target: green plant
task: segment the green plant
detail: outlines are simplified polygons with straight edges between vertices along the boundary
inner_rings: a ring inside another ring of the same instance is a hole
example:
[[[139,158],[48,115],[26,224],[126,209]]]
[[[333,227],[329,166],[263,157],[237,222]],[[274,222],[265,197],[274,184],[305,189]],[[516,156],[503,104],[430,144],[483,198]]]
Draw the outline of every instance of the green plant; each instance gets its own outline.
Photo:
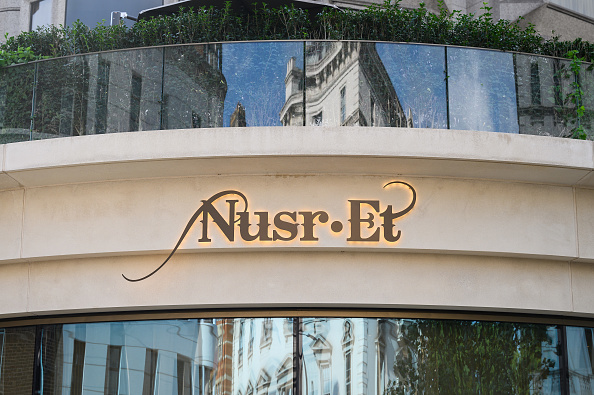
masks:
[[[0,67],[4,67],[9,66],[15,64],[24,63],[45,58],[44,56],[38,55],[29,47],[24,48],[19,46],[14,50],[0,49]]]
[[[566,100],[573,104],[575,106],[575,110],[572,115],[570,122],[574,126],[572,130],[572,136],[573,138],[585,140],[587,138],[587,134],[582,122],[586,111],[583,100],[584,96],[584,92],[580,83],[580,76],[583,60],[584,59],[578,56],[579,51],[575,50],[571,50],[566,55],[567,58],[571,59],[569,70],[569,77],[573,79],[570,85],[572,89],[567,95]]]

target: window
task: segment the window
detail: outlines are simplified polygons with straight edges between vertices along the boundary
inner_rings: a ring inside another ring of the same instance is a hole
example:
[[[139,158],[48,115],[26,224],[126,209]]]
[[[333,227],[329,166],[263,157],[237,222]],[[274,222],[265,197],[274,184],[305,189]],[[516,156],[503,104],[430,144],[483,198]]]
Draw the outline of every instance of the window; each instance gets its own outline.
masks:
[[[33,31],[37,29],[38,27],[46,25],[50,25],[52,20],[52,0],[39,0],[31,3],[30,23],[30,30]]]
[[[71,384],[71,388],[70,395],[82,395],[83,381],[84,364],[85,352],[85,342],[74,339],[74,345],[72,367]]]
[[[343,87],[340,91],[340,116],[341,124],[345,123],[346,115],[346,87]]]
[[[249,357],[251,357],[253,353],[254,333],[254,319],[250,319],[249,331],[249,335],[248,352]]]
[[[270,318],[264,318],[262,324],[262,333],[260,343],[260,347],[270,346],[270,345],[272,341],[272,329],[273,331],[272,323],[272,319]]]
[[[212,376],[213,370],[205,365],[200,365],[196,367],[197,372],[196,376],[198,380],[197,387],[198,385],[198,390],[194,395],[210,395],[211,393]]]
[[[376,116],[377,118],[376,109],[376,105],[374,100],[373,97],[372,97],[370,101],[370,126],[375,126],[377,121]]]
[[[313,116],[312,118],[312,122],[313,126],[321,126],[323,121],[322,114],[322,112],[319,112],[319,113]]]
[[[531,105],[541,105],[540,79],[539,66],[537,62],[532,62],[530,70],[531,70]]]
[[[142,77],[134,72],[132,76],[131,85],[129,123],[129,131],[138,131],[140,124],[141,99],[142,87]]]
[[[154,349],[147,348],[146,351],[144,373],[143,388],[142,395],[153,395],[155,390],[155,383],[157,368],[158,354],[158,350]]]
[[[97,79],[95,99],[95,133],[97,134],[106,133],[107,129],[108,98],[109,79],[110,69],[110,63],[100,58],[98,65]]]
[[[345,387],[346,385],[345,394],[347,395],[351,395],[352,391],[351,390],[351,352],[352,351],[348,350],[345,355]]]
[[[192,111],[192,128],[201,128],[201,117],[194,111]]]
[[[191,369],[191,363],[190,359],[178,353],[177,358],[177,381],[178,395],[192,395]]]
[[[320,364],[321,390],[322,388],[321,394],[324,395],[330,395],[331,393],[331,375],[329,363],[326,363],[328,362]]]
[[[117,346],[109,345],[107,350],[105,378],[104,395],[118,395],[119,383],[120,364],[121,354],[121,346]]]
[[[238,365],[242,366],[243,358],[243,340],[244,324],[244,320],[240,319],[239,323],[238,338]]]

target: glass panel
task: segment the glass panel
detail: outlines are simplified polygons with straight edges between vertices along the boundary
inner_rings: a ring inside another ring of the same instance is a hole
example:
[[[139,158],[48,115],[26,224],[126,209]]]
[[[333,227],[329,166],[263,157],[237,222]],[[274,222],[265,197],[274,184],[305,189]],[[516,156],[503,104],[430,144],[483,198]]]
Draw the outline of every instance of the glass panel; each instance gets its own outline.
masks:
[[[406,127],[409,123],[394,86],[394,72],[398,65],[391,62],[389,70],[383,63],[380,52],[388,62],[394,54],[390,52],[391,47],[381,46],[381,53],[374,43],[346,42],[306,42],[306,125],[315,126],[389,126]]]
[[[302,124],[302,92],[301,83],[302,43],[290,42],[275,42],[273,43],[250,43],[195,45],[170,48],[165,49],[165,83],[163,103],[163,129],[173,129],[230,126],[236,127],[247,126],[279,126],[283,124]]]
[[[109,25],[112,11],[119,11],[126,12],[131,16],[136,17],[143,10],[163,5],[163,0],[127,0],[123,2],[120,0],[105,0],[99,1],[77,0],[68,0],[66,3],[66,25],[70,25],[78,19],[91,28],[94,27],[103,20],[107,21],[106,25]],[[131,27],[132,21],[126,20],[126,24]]]
[[[121,51],[47,61],[39,64],[35,119],[35,128],[34,139],[40,139],[61,136],[75,136],[89,134],[151,130],[159,129],[160,119],[161,80],[162,70],[162,48]]]
[[[540,325],[467,321],[368,319],[359,318],[345,319],[303,318],[302,327],[303,356],[302,395],[324,395],[330,390],[332,394],[362,393],[367,394],[404,394],[413,393],[436,394],[440,393],[473,394],[485,393],[512,394],[536,393],[543,394],[560,394],[559,365],[557,354],[557,327]]]
[[[378,53],[389,75],[406,118],[407,127],[411,125],[416,128],[428,128],[443,129],[447,128],[447,104],[445,74],[445,47],[401,44],[383,44],[376,44]]]
[[[0,69],[0,144],[30,140],[31,113],[35,68],[35,64],[28,64],[4,68]]]
[[[245,394],[248,387],[260,395],[265,395],[280,384],[284,386],[292,383],[292,334],[283,332],[284,319],[232,319],[157,321],[58,325],[44,327],[42,338],[43,394],[82,393],[93,392],[109,394],[157,394],[232,395],[232,388],[239,388]],[[250,335],[254,338],[253,353],[240,355],[237,351],[250,340]],[[247,332],[240,335],[240,324],[250,326],[252,322],[254,330],[251,335]]]
[[[35,327],[21,327],[17,328],[12,328],[0,329],[0,394],[5,395],[30,395],[32,392],[34,359],[35,353]]]
[[[222,73],[222,51],[221,44],[205,44],[165,48],[164,87],[162,109],[162,129],[181,129],[197,127],[223,127],[223,105],[227,89],[227,83]]]
[[[581,67],[579,81],[580,86],[583,91],[583,104],[585,108],[585,112],[584,116],[580,121],[587,135],[590,140],[594,139],[594,65],[586,63],[582,63]]]
[[[574,124],[571,117],[575,118],[575,106],[571,103],[568,95],[571,90],[572,77],[569,68],[569,61],[557,59],[517,54],[515,56],[519,127],[520,133],[527,134],[563,137],[571,137]]]
[[[303,81],[302,83],[303,47],[303,42],[268,42],[264,43],[247,43],[223,44],[223,59],[222,68],[228,88],[224,103],[224,126],[265,126],[302,125]]]
[[[519,129],[518,124],[513,59],[513,55],[509,53],[461,48],[447,48],[448,66],[448,83],[450,122],[450,129],[471,130],[517,133]]]
[[[569,370],[569,374],[570,394],[583,395],[594,393],[594,334],[592,328],[567,327],[566,331],[567,335],[568,366]]]

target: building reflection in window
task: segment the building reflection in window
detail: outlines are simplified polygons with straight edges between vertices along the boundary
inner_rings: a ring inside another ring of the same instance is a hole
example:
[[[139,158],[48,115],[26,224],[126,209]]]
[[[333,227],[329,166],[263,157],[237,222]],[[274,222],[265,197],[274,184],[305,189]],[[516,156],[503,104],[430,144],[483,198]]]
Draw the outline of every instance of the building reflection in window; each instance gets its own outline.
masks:
[[[298,318],[301,350],[294,350],[294,336],[286,336],[287,318],[243,318],[206,320],[197,319],[52,325],[0,329],[0,394],[41,393],[45,395],[97,393],[149,395],[163,393],[202,395],[389,395],[403,393],[518,393],[561,394],[560,331],[556,326],[519,323],[440,320],[339,318]],[[592,394],[591,382],[594,377],[594,337],[592,328],[568,327],[567,332],[568,377],[572,394]],[[253,355],[239,366],[239,338],[250,334],[239,329],[247,323],[253,328]],[[42,381],[33,388],[33,366],[39,366],[36,375]],[[299,377],[300,394],[294,394],[295,374]],[[297,371],[294,367],[294,360],[302,361]]]

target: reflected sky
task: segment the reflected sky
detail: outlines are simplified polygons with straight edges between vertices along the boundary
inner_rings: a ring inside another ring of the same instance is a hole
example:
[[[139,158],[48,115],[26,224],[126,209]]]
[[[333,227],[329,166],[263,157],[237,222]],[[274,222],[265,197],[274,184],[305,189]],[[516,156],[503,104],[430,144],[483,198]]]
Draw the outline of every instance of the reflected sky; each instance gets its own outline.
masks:
[[[239,101],[245,108],[247,126],[280,126],[280,111],[285,101],[285,80],[287,64],[291,57],[296,57],[298,67],[302,68],[303,60],[303,42],[273,42],[267,43],[259,42],[257,43],[240,43],[223,45],[223,73],[227,83],[228,89],[224,105],[224,126],[228,127],[230,123],[230,118]]]
[[[516,95],[513,60],[513,54],[500,52],[462,48],[448,48],[448,83],[450,111],[450,125],[452,129],[488,131],[514,133],[519,133],[517,113]]]
[[[445,78],[445,56],[443,47],[407,44],[376,43],[376,49],[388,73],[406,116],[409,117],[409,109],[412,113],[414,127],[447,128],[447,115]]]

